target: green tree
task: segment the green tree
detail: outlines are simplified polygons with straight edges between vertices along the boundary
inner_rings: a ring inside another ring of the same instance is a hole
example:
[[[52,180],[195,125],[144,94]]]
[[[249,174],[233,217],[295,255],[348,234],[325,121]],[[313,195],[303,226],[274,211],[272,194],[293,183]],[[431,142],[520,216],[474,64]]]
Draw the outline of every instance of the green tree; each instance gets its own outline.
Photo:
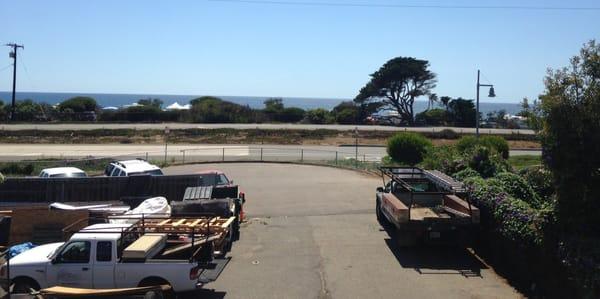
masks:
[[[294,123],[299,122],[304,119],[306,113],[303,109],[295,107],[287,107],[289,108],[284,108],[280,113],[278,117],[278,120],[282,122],[289,123]]]
[[[146,99],[142,99],[138,100],[137,104],[144,106],[149,106],[161,109],[163,104],[163,101],[157,98],[153,99],[152,98],[148,98]]]
[[[339,104],[332,109],[332,113],[335,117],[335,121],[340,124],[355,124],[360,123],[359,117],[360,115],[360,107],[351,101],[344,101]]]
[[[600,45],[590,40],[581,50],[578,56],[573,57],[569,67],[556,70],[549,70],[545,80],[545,91],[540,97],[544,119],[542,132],[542,143],[545,162],[554,175],[557,188],[559,220],[569,230],[596,236],[600,235],[600,218],[597,213],[600,209]]]
[[[79,97],[74,97],[66,100],[62,102],[58,105],[58,110],[62,112],[66,109],[70,109],[76,113],[97,111],[99,107],[97,103],[94,99],[90,97],[86,97],[78,96]]]
[[[190,113],[192,122],[209,123],[248,123],[254,119],[255,112],[251,108],[226,101],[216,97],[208,96],[197,98],[190,101],[191,106]]]
[[[15,111],[14,120],[21,121],[44,121],[48,120],[41,104],[37,103],[30,99],[26,99],[24,100],[15,102]],[[9,116],[13,105],[4,105],[4,113]]]
[[[406,165],[414,166],[422,161],[426,155],[428,150],[432,147],[431,141],[419,134],[406,132],[398,133],[390,138],[387,143],[387,152],[393,161]]]
[[[280,113],[283,111],[284,107],[283,100],[280,98],[270,98],[264,101],[265,109],[264,108],[265,113],[270,114],[275,114]]]
[[[416,115],[416,119],[417,123],[423,123],[425,124],[434,126],[445,125],[448,117],[448,113],[443,109],[435,108],[437,109],[432,109],[424,111]]]
[[[332,123],[334,118],[330,115],[332,114],[327,110],[321,108],[317,108],[317,109],[308,110],[306,113],[306,119],[309,123],[314,124],[325,124]]]
[[[395,110],[398,114],[402,121],[410,125],[414,124],[414,112],[413,107],[415,99],[421,96],[430,95],[431,91],[436,85],[436,75],[429,70],[429,62],[425,60],[418,60],[414,58],[398,57],[388,61],[377,71],[371,75],[371,80],[360,90],[359,94],[355,97],[354,101],[361,105],[372,102],[380,102],[382,106]]]
[[[467,100],[460,98],[452,100],[449,104],[449,116],[450,120],[455,126],[462,127],[474,127],[476,122],[476,110],[472,100]]]
[[[428,96],[428,110],[434,108],[436,102],[437,103],[439,100],[438,95],[434,93],[430,93]]]
[[[447,112],[449,109],[449,103],[451,102],[452,98],[448,96],[443,96],[439,98],[439,100],[445,108]]]

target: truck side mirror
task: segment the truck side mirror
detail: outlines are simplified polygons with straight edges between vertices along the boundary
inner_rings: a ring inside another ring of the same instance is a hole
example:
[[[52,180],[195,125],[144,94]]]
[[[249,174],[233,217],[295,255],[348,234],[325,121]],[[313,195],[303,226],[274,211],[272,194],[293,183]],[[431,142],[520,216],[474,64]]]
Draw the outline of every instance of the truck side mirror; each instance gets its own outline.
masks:
[[[384,188],[382,187],[377,187],[376,191],[382,193],[384,192]]]

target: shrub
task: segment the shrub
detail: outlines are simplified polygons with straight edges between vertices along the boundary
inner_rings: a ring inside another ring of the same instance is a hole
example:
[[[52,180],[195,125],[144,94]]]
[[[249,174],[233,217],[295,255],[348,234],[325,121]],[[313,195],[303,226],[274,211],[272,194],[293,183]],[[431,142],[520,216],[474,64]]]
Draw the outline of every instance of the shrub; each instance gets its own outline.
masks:
[[[433,147],[429,149],[425,158],[421,164],[422,167],[428,169],[435,169],[443,172],[449,175],[453,175],[458,172],[468,167],[466,164],[465,159],[458,153],[454,147],[446,145],[437,147]]]
[[[291,123],[295,123],[301,121],[305,116],[305,112],[303,109],[295,107],[291,107],[287,108],[284,108],[278,116],[278,120],[282,122]]]
[[[504,171],[508,171],[510,168],[506,161],[501,158],[492,150],[486,147],[481,146],[477,146],[474,150],[467,154],[467,162],[468,166],[478,172],[482,177],[487,178],[495,176],[496,174]]]
[[[388,140],[387,147],[387,153],[396,162],[407,165],[415,165],[423,160],[427,152],[432,146],[431,142],[426,138],[418,134],[403,132],[404,133],[399,133],[393,136]]]
[[[472,177],[465,180],[464,182],[471,191],[471,198],[475,205],[489,213],[493,218],[493,222],[489,223],[491,229],[496,229],[505,237],[523,246],[527,246],[527,244],[540,244],[543,240],[543,226],[546,222],[544,218],[527,203],[511,196],[504,191],[501,181],[496,179],[490,179],[486,180],[478,177]]]
[[[78,113],[84,112],[95,111],[98,109],[98,104],[93,98],[89,97],[78,96],[76,97],[70,98],[62,102],[58,105],[58,109],[63,112],[67,109],[71,109],[73,112]]]
[[[519,173],[528,183],[539,197],[545,200],[549,200],[551,196],[555,193],[555,186],[554,188],[552,173],[548,170],[541,166],[534,166],[522,169]]]
[[[437,108],[433,109],[427,110],[417,114],[415,117],[415,120],[420,123],[423,123],[429,125],[435,126],[444,125],[448,118],[447,114],[448,114],[446,110]]]
[[[478,143],[477,138],[474,136],[464,136],[459,139],[455,145],[456,149],[461,153],[465,153],[469,151],[473,150]]]
[[[454,178],[460,181],[462,181],[468,178],[477,177],[481,177],[479,173],[471,168],[466,168],[458,172],[453,175]]]
[[[458,133],[451,129],[444,129],[438,133],[438,136],[443,139],[457,139],[461,136]]]
[[[483,136],[478,139],[473,136],[464,136],[458,140],[455,146],[459,152],[463,153],[467,153],[473,150],[477,146],[482,146],[497,152],[501,154],[502,158],[508,159],[509,155],[509,148],[508,144],[504,138],[499,136]]]
[[[505,139],[503,137],[497,136],[482,136],[480,139],[479,144],[495,150],[496,151],[501,154],[504,159],[508,159],[509,155],[509,146]]]
[[[334,118],[330,115],[332,114],[327,110],[321,108],[317,108],[317,109],[308,110],[306,113],[306,119],[309,123],[314,124],[325,124],[332,123]]]
[[[32,175],[33,171],[34,171],[34,167],[32,164],[14,163],[8,163],[1,166],[0,167],[0,172],[2,173],[14,175]]]
[[[541,207],[542,202],[535,192],[527,182],[524,178],[516,174],[508,172],[502,172],[495,176],[495,179],[501,182],[503,188],[507,193],[516,198],[524,201],[537,208]]]

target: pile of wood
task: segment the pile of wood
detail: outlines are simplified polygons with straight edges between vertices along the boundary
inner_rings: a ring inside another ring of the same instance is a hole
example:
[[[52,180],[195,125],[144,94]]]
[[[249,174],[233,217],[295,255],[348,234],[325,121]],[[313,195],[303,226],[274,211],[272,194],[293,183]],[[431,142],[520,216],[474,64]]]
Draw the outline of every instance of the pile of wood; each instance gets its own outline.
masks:
[[[126,248],[123,255],[124,258],[128,256],[127,251],[136,251],[132,256],[136,256],[129,261],[139,261],[151,258],[166,259],[201,259],[201,255],[207,252],[202,250],[210,250],[213,255],[224,255],[231,245],[231,225],[234,221],[236,217],[221,218],[223,217],[191,217],[187,218],[167,217],[142,218],[130,227],[127,233],[136,234],[140,235],[137,239]],[[141,250],[149,254],[137,252]],[[160,238],[160,242],[155,241]]]

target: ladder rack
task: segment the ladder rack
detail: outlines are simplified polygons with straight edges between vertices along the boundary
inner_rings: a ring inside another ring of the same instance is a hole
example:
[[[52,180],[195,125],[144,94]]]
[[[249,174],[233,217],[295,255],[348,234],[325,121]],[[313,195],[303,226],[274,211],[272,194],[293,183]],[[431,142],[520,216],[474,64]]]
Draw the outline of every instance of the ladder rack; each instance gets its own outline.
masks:
[[[437,185],[446,190],[455,193],[464,193],[467,191],[463,183],[459,182],[455,180],[451,177],[437,170],[423,170],[424,175],[429,179],[437,184]]]

